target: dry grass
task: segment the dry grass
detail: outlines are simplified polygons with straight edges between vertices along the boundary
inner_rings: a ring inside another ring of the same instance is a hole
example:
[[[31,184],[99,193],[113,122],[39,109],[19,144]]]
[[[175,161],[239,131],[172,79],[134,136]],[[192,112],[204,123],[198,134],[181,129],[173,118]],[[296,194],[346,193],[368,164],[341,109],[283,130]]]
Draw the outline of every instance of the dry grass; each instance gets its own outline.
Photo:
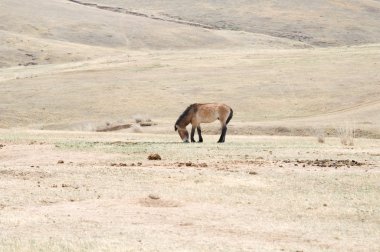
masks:
[[[325,143],[325,129],[323,128],[315,128],[314,127],[313,132],[317,139],[318,143]]]
[[[248,51],[225,52],[221,51],[187,52],[158,52],[151,55],[138,55],[127,57],[117,63],[104,63],[96,62],[73,69],[69,65],[65,71],[52,74],[50,67],[37,67],[33,69],[24,69],[12,70],[12,76],[34,72],[36,76],[32,78],[21,78],[2,82],[2,91],[8,94],[1,99],[7,105],[2,111],[1,127],[10,127],[14,126],[29,127],[36,124],[48,125],[55,124],[67,125],[82,121],[105,121],[111,118],[129,117],[136,113],[136,107],[144,114],[148,114],[164,123],[172,124],[185,107],[194,102],[204,102],[219,101],[229,104],[237,112],[232,122],[277,122],[275,126],[281,126],[287,119],[298,118],[297,126],[315,125],[315,121],[328,123],[355,117],[361,129],[379,129],[380,116],[376,112],[380,104],[373,99],[377,91],[374,84],[380,79],[374,64],[378,61],[379,53],[378,47],[344,49],[283,51],[263,51],[252,54]],[[159,60],[165,67],[140,70]],[[346,99],[353,91],[358,99]],[[302,98],[313,96],[316,91],[319,95],[312,99]],[[92,94],[87,96],[78,95],[85,92]],[[218,72],[218,75],[210,76],[210,72]],[[336,67],[331,67],[331,62],[335,62]],[[278,74],[272,74],[274,68]],[[27,106],[34,103],[33,107]]]
[[[341,126],[336,129],[338,135],[340,139],[341,144],[347,146],[352,146],[354,145],[355,133],[355,124],[345,122],[345,126]]]
[[[0,189],[0,250],[11,251],[30,251],[157,250],[162,251],[183,249],[190,250],[253,250],[258,248],[262,251],[289,250],[317,251],[324,250],[378,250],[379,216],[378,186],[379,174],[379,156],[373,155],[380,151],[379,140],[357,139],[354,147],[342,148],[338,138],[332,138],[323,145],[317,144],[312,137],[264,137],[230,136],[224,145],[216,144],[217,136],[205,136],[205,144],[182,144],[176,135],[22,131],[0,130],[0,140],[4,145],[1,150]],[[365,164],[360,166],[322,167],[316,164],[316,160],[355,160]],[[158,153],[163,160],[147,160],[148,153]],[[297,163],[296,159],[310,160],[314,162]]]
[[[152,121],[149,115],[136,114],[132,116],[133,120],[137,123],[139,124],[141,123],[148,122],[152,122]]]
[[[97,3],[103,5],[119,6],[132,10],[158,16],[171,17],[178,19],[202,23],[223,29],[243,31],[263,34],[295,40],[318,46],[331,46],[354,45],[366,43],[375,43],[380,41],[380,3],[376,1],[370,1],[364,0],[354,1],[314,0],[310,6],[310,1],[288,1],[258,0],[254,1],[238,0],[233,1],[221,0],[217,1],[207,0],[194,0],[189,4],[188,0],[182,0],[172,1],[168,0],[152,1],[118,0],[80,0],[86,2]]]

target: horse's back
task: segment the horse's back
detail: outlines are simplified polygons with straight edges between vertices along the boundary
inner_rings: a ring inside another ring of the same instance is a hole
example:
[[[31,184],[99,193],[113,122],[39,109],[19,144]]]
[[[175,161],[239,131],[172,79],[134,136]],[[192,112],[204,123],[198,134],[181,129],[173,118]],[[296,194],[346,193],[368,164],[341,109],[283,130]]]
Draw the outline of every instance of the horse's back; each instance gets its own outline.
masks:
[[[197,123],[209,123],[213,122],[217,120],[226,121],[230,113],[231,109],[228,105],[223,104],[219,103],[208,103],[206,104],[197,104],[196,119]]]

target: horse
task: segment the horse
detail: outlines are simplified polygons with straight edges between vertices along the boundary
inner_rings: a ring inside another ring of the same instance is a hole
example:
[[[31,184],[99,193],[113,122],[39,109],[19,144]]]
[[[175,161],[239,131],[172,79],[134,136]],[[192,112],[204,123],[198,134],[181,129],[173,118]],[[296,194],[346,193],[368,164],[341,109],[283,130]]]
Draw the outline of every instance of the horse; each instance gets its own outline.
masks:
[[[189,142],[189,135],[186,126],[191,123],[192,124],[191,135],[191,142],[195,142],[194,138],[195,130],[196,128],[199,138],[199,142],[203,142],[200,124],[203,123],[211,123],[217,120],[219,120],[221,124],[222,128],[221,134],[218,143],[222,143],[225,142],[225,137],[227,130],[227,125],[233,117],[233,110],[228,106],[224,104],[218,103],[194,103],[187,107],[185,111],[181,114],[175,123],[174,128],[176,132],[178,130],[179,135],[183,142]]]

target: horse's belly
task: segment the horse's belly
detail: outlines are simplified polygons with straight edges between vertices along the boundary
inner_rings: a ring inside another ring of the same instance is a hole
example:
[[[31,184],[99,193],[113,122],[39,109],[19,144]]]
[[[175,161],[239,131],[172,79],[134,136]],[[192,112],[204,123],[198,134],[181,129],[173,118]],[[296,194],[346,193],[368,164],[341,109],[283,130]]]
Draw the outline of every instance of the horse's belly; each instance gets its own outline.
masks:
[[[199,122],[202,123],[211,123],[217,120],[217,118],[212,118],[214,119],[209,118],[207,119],[203,119]]]
[[[218,120],[218,113],[200,113],[198,117],[198,122],[201,123],[211,123],[217,120]]]

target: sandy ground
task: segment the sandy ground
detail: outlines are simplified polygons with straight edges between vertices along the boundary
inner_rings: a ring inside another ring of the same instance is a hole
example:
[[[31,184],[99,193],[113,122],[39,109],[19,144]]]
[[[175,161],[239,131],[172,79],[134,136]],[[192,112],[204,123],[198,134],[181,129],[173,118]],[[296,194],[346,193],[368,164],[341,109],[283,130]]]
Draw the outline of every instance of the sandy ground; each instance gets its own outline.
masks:
[[[380,234],[380,186],[380,140],[356,139],[353,147],[343,147],[337,138],[327,138],[324,144],[318,144],[315,138],[300,137],[228,136],[225,144],[216,144],[217,135],[204,135],[205,143],[182,144],[176,135],[27,131],[1,130],[0,169],[0,251],[33,251],[70,250],[74,251],[111,250],[156,250],[291,251],[379,251],[378,238]],[[163,160],[147,160],[149,153],[158,153]]]

